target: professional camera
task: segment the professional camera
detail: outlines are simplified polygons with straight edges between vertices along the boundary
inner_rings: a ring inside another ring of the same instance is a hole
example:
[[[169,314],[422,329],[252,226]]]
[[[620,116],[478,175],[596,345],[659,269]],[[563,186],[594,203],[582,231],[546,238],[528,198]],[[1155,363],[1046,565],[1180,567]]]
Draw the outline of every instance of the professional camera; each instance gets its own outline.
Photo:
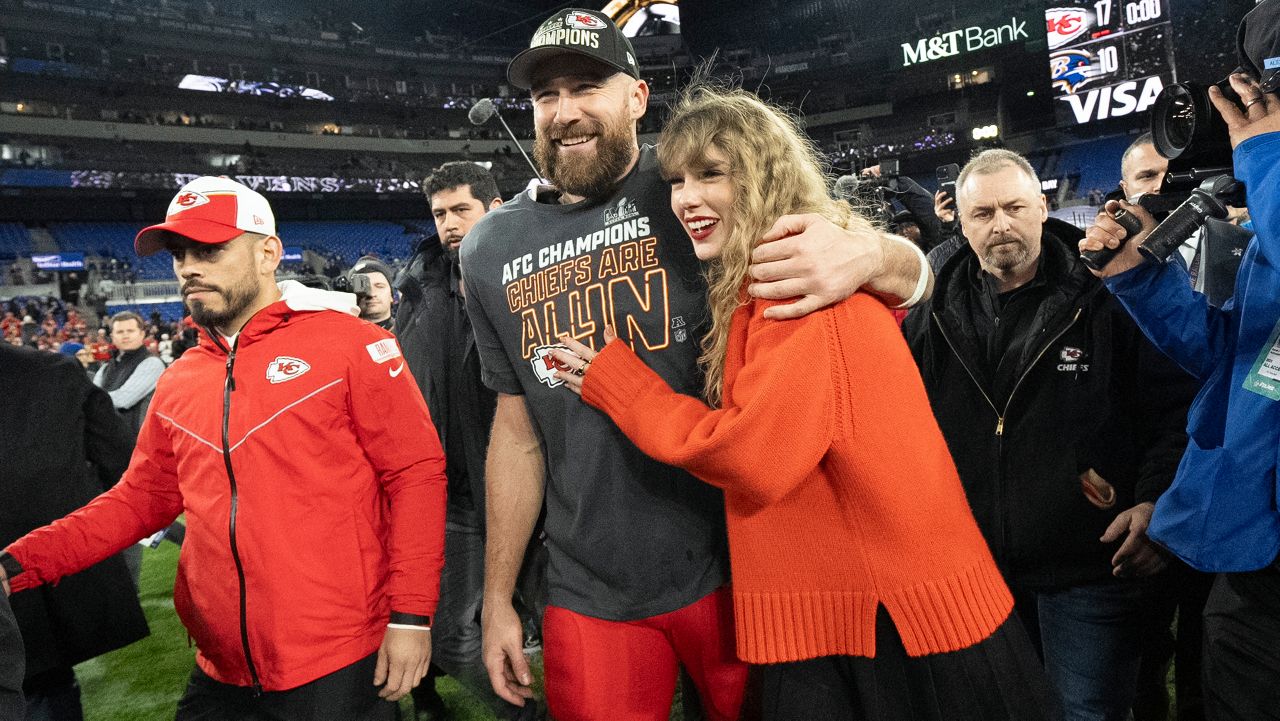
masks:
[[[1162,263],[1184,242],[1211,218],[1226,219],[1228,206],[1245,207],[1246,188],[1234,176],[1231,141],[1226,123],[1211,102],[1208,85],[1196,82],[1173,84],[1163,90],[1152,105],[1151,134],[1156,151],[1170,162],[1159,193],[1141,196],[1138,203],[1161,223],[1142,243],[1140,251],[1151,259]],[[1273,65],[1274,21],[1266,13],[1274,14],[1276,7],[1259,5],[1242,21],[1238,35],[1239,71],[1261,80],[1261,92],[1277,92],[1280,88],[1280,76]],[[1098,271],[1119,251],[1104,250],[1081,254],[1085,263]],[[1140,230],[1140,224],[1130,215],[1122,211],[1115,217],[1131,236]],[[1228,101],[1243,104],[1227,78],[1215,83]]]
[[[897,160],[884,160],[879,163],[880,176],[868,175],[845,175],[837,179],[834,188],[835,197],[849,202],[852,206],[883,226],[892,229],[895,218],[902,214],[901,202],[896,202],[899,196],[909,191],[903,188],[899,175],[899,165]]]
[[[334,291],[356,294],[357,298],[366,297],[371,294],[371,287],[368,275],[360,273],[352,273],[350,272],[334,278],[331,284]]]

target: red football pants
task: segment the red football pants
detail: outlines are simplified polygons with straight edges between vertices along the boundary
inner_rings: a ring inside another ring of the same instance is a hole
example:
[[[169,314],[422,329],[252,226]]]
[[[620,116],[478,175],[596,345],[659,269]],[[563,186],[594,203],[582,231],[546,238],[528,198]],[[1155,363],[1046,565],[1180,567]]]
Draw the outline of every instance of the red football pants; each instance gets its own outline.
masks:
[[[688,606],[662,615],[634,621],[608,621],[585,616],[563,608],[548,605],[543,626],[545,689],[550,714],[558,721],[668,721],[679,665],[683,666],[697,687],[708,721],[734,721],[740,715],[749,667],[736,658],[731,593],[725,587]]]

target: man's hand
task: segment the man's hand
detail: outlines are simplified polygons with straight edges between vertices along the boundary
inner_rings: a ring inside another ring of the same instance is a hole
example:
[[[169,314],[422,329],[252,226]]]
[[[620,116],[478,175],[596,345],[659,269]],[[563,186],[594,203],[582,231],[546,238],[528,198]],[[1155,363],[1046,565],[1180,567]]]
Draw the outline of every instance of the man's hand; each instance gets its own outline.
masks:
[[[1158,224],[1152,215],[1139,205],[1117,200],[1111,200],[1106,203],[1102,212],[1097,215],[1094,223],[1086,232],[1085,237],[1077,244],[1080,252],[1099,250],[1103,248],[1121,249],[1101,271],[1090,270],[1096,277],[1105,278],[1125,272],[1145,262],[1146,258],[1138,251],[1138,247]],[[1142,224],[1143,230],[1132,238],[1127,237],[1127,231],[1114,219],[1113,214],[1121,208],[1134,215]]]
[[[523,707],[526,699],[532,699],[534,695],[531,687],[532,675],[523,652],[523,628],[518,615],[509,600],[505,602],[496,602],[486,598],[482,607],[482,658],[495,693],[501,698],[514,705]]]
[[[1153,575],[1164,569],[1168,564],[1161,550],[1149,540],[1146,534],[1155,505],[1149,501],[1137,505],[1117,515],[1100,539],[1104,543],[1112,543],[1127,533],[1127,537],[1112,559],[1113,574],[1118,577],[1139,578]]]
[[[1280,131],[1280,100],[1275,93],[1263,93],[1257,81],[1242,73],[1233,73],[1229,78],[1230,85],[1241,98],[1241,104],[1234,103],[1226,98],[1220,89],[1215,86],[1209,88],[1210,100],[1226,122],[1233,149],[1247,139],[1266,133]]]
[[[10,596],[10,586],[7,574],[1,567],[0,570],[0,584],[6,597]]]
[[[951,223],[956,219],[955,201],[949,194],[942,190],[938,190],[934,196],[934,213],[943,223]]]
[[[764,236],[752,255],[751,277],[756,281],[747,289],[753,297],[779,300],[797,298],[796,302],[766,309],[765,317],[779,320],[798,318],[847,298],[882,273],[885,260],[884,242],[892,242],[876,232],[855,233],[838,227],[818,214],[781,216]]]
[[[378,654],[373,682],[375,686],[386,686],[379,692],[379,697],[392,702],[397,701],[416,687],[427,672],[431,655],[431,631],[388,628]]]

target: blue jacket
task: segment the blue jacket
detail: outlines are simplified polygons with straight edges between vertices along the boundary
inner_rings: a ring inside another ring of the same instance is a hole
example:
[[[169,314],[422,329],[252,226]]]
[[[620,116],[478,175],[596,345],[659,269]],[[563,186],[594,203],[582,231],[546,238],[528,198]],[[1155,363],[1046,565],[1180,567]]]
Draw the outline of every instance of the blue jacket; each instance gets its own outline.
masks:
[[[1248,204],[1258,233],[1243,255],[1233,297],[1218,310],[1210,306],[1203,295],[1190,290],[1188,274],[1178,263],[1146,264],[1107,280],[1107,285],[1155,344],[1204,384],[1190,410],[1188,431],[1190,440],[1173,485],[1158,502],[1148,534],[1198,570],[1214,572],[1243,572],[1268,566],[1280,551],[1280,513],[1277,509],[1277,463],[1280,452],[1280,400],[1280,380],[1251,377],[1260,357],[1277,345],[1275,333],[1280,327],[1280,133],[1273,132],[1250,139],[1238,145],[1234,157],[1237,176],[1247,184]]]

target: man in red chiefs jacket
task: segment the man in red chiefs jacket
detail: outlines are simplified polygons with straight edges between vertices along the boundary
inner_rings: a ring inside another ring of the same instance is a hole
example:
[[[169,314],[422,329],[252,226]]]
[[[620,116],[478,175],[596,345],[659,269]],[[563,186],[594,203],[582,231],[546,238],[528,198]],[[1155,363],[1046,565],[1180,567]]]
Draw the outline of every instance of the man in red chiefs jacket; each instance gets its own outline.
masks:
[[[16,591],[49,583],[101,560],[187,514],[188,529],[174,591],[175,608],[198,647],[197,666],[179,706],[176,719],[391,719],[396,701],[419,682],[430,659],[430,619],[436,605],[442,563],[446,484],[443,454],[420,393],[391,334],[358,318],[354,296],[273,281],[282,252],[270,207],[262,196],[226,178],[200,178],[185,186],[171,202],[165,223],[142,230],[135,243],[142,256],[167,249],[202,342],[162,374],[128,471],[114,488],[75,513],[21,538],[0,554],[0,566]]]

